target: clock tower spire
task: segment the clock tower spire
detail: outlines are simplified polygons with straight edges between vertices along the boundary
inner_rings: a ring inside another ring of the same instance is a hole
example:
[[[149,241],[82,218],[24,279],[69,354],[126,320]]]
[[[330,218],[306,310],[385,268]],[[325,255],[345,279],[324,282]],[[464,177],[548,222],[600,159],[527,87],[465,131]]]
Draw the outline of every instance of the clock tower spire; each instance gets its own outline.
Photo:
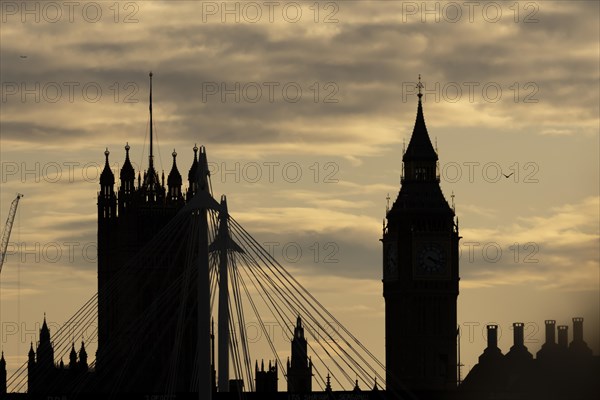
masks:
[[[387,224],[383,234],[383,292],[385,300],[386,364],[388,389],[399,391],[405,388],[418,393],[444,392],[456,388],[457,371],[457,333],[458,260],[458,227],[454,221],[454,212],[443,195],[437,171],[438,156],[431,142],[425,123],[421,90],[423,86],[419,75],[417,114],[412,135],[403,157],[403,174],[399,193],[391,208],[386,213]]]

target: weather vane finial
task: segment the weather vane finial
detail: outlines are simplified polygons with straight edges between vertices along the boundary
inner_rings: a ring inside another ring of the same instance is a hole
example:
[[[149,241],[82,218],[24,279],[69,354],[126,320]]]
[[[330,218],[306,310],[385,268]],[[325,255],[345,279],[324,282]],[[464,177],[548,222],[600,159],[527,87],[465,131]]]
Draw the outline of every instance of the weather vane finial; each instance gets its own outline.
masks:
[[[424,86],[421,81],[421,74],[419,74],[418,77],[418,82],[416,86],[418,89],[418,97],[421,98],[423,96],[421,91]]]

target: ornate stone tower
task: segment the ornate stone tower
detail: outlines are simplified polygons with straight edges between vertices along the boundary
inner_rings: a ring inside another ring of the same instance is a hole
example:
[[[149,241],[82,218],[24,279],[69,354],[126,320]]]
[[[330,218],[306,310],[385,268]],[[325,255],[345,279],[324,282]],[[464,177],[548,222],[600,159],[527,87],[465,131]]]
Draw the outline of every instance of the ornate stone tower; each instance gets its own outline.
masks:
[[[383,292],[385,300],[385,314],[387,385],[390,390],[433,391],[444,391],[456,388],[457,377],[457,298],[459,291],[458,244],[460,238],[454,212],[445,199],[440,187],[437,171],[438,156],[433,147],[426,128],[421,99],[421,83],[419,78],[419,87],[417,116],[411,139],[403,157],[403,173],[400,192],[392,207],[387,213],[383,236]]]
[[[175,287],[185,268],[185,252],[174,251],[183,241],[180,237],[162,236],[161,242],[165,250],[159,255],[149,253],[149,244],[186,204],[182,189],[183,180],[176,163],[177,152],[173,151],[173,160],[166,187],[164,173],[161,180],[154,162],[152,106],[152,74],[150,74],[149,119],[149,151],[147,169],[142,174],[138,171],[137,186],[135,182],[136,173],[130,160],[130,145],[125,145],[125,161],[119,175],[119,188],[115,190],[115,177],[110,167],[108,148],[105,153],[105,166],[100,178],[100,190],[98,194],[98,312],[99,336],[96,369],[99,374],[100,386],[104,391],[116,388],[124,392],[150,392],[162,390],[168,381],[178,391],[189,391],[193,382],[197,335],[197,290],[189,283],[195,280],[193,272],[186,283],[187,297],[178,296],[179,302],[159,302],[169,288]],[[198,167],[197,146],[194,150],[195,158],[189,173],[195,178]],[[185,324],[178,324],[176,317],[186,312]],[[180,292],[184,291],[184,284],[180,282]]]
[[[312,362],[308,356],[307,349],[307,341],[305,337],[301,318],[298,316],[296,326],[294,332],[294,337],[291,342],[291,361],[288,359],[287,366],[288,392],[293,393],[312,393]]]

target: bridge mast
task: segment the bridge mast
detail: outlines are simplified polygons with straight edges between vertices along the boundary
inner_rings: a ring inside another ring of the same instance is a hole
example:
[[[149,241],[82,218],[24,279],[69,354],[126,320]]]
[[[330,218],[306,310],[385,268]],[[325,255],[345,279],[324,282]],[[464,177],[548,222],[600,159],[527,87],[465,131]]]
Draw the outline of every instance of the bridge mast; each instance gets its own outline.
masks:
[[[195,196],[186,206],[187,211],[191,212],[191,215],[199,217],[198,232],[198,257],[197,264],[198,272],[197,279],[198,313],[197,352],[198,362],[199,390],[198,395],[199,400],[212,400],[211,336],[210,281],[209,259],[208,210],[219,210],[220,206],[211,195],[208,180],[209,171],[205,149],[202,145],[200,149],[200,158],[196,177],[198,185],[198,189]]]
[[[229,240],[228,223],[228,212],[226,198],[224,194],[221,198],[221,209],[219,215],[219,252],[220,256],[219,277],[219,284],[218,345],[218,386],[219,392],[229,392],[229,318],[228,273],[228,244]]]

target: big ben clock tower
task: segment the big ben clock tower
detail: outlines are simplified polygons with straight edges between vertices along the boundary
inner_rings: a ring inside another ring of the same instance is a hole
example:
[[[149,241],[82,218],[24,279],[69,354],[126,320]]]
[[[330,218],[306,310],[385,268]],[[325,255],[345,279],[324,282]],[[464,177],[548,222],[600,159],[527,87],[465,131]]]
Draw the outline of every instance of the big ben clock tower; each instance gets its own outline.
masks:
[[[391,391],[436,392],[443,393],[456,388],[457,376],[457,298],[459,291],[458,251],[459,235],[454,212],[446,200],[441,190],[437,168],[438,157],[429,137],[425,123],[421,98],[420,76],[417,114],[413,133],[402,159],[404,167],[399,194],[386,216],[387,220],[383,235],[383,292],[385,300],[385,319],[387,386]]]

